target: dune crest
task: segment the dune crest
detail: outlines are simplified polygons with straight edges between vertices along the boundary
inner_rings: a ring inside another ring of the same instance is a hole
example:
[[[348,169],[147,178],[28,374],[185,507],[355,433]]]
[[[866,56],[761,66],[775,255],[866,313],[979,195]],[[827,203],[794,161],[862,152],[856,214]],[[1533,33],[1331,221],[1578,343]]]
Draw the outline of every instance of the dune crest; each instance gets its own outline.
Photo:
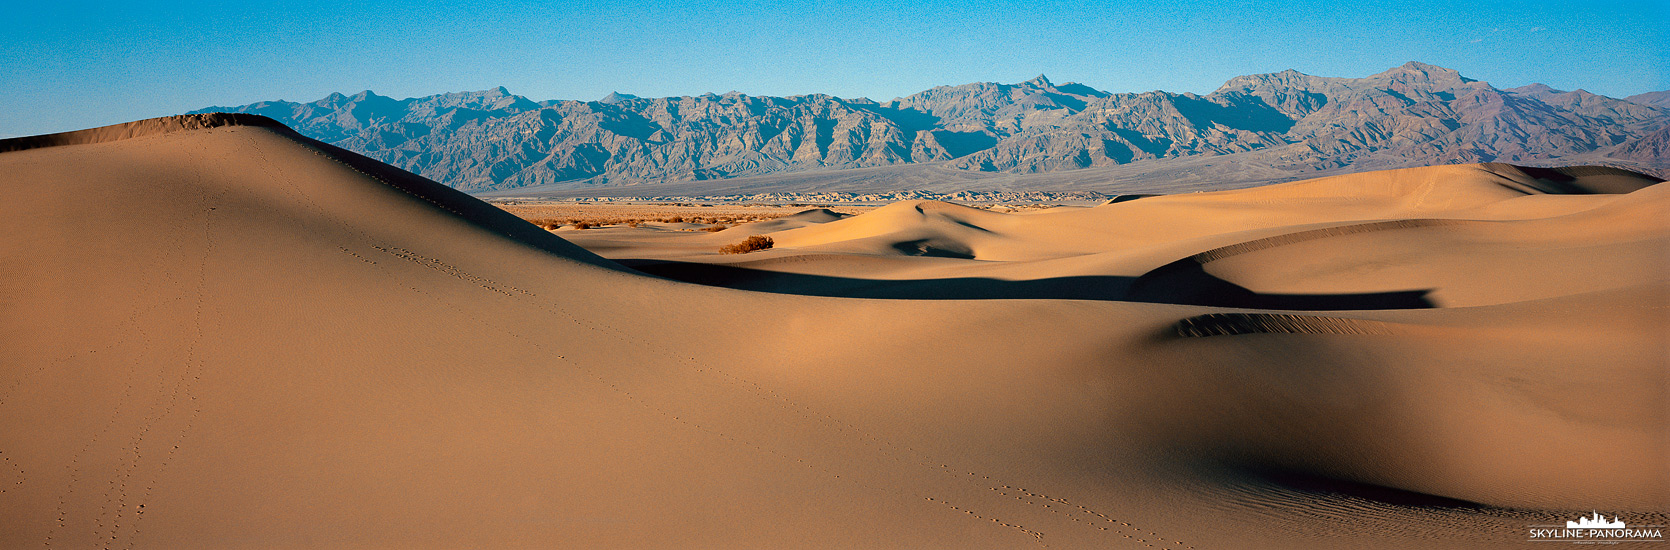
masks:
[[[45,135],[0,139],[0,153],[46,147],[110,142],[169,133],[233,126],[244,126],[274,128],[290,131],[287,127],[265,116],[237,113],[204,113],[163,117],[101,127]]]

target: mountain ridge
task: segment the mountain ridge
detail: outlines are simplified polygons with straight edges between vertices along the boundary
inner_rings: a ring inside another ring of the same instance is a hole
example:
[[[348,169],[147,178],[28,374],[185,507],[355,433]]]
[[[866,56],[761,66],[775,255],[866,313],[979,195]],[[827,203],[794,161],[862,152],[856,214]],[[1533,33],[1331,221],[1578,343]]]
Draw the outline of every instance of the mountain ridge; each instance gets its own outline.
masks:
[[[1044,75],[1016,84],[985,82],[933,88],[885,102],[815,93],[782,97],[726,93],[651,99],[615,92],[595,101],[560,100],[534,101],[502,87],[397,100],[364,91],[352,96],[336,93],[311,103],[272,101],[194,111],[251,113],[272,117],[304,134],[474,193],[531,187],[576,189],[696,181],[788,173],[919,164],[972,172],[1034,174],[1138,164],[1163,174],[1185,159],[1216,158],[1233,165],[1268,167],[1296,178],[1324,173],[1472,162],[1597,162],[1663,174],[1670,165],[1661,153],[1670,113],[1660,94],[1640,94],[1629,101],[1539,84],[1501,90],[1447,68],[1412,62],[1361,78],[1313,76],[1294,70],[1234,77],[1208,95],[1169,92],[1109,93],[1078,83],[1055,84]]]

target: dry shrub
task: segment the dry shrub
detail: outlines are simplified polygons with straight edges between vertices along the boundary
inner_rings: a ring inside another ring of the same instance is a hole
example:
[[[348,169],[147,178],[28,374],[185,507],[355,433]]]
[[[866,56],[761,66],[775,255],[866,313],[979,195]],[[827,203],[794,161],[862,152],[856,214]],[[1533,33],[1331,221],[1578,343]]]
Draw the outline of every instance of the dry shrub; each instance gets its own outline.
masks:
[[[682,223],[686,220],[681,216],[673,216],[664,220],[669,223]]]
[[[625,225],[630,228],[637,228],[641,225],[638,220],[628,220]]]
[[[547,230],[554,230],[562,225],[561,221],[559,220],[548,218],[534,218],[532,219],[527,219],[528,222]]]
[[[589,229],[593,226],[589,223],[584,221],[581,221],[574,224],[574,228],[577,230],[582,230]]]
[[[722,231],[728,227],[720,223],[703,229],[703,230],[709,232],[715,232]]]
[[[740,254],[773,248],[774,243],[772,238],[766,236],[756,235],[750,237],[739,243],[727,245],[720,248],[719,252],[725,254]]]

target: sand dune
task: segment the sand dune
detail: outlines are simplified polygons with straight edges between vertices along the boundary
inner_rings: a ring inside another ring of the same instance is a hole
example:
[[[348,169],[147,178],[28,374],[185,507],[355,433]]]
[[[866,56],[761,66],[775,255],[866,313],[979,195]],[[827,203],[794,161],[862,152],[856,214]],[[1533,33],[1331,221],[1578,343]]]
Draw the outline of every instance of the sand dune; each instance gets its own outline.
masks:
[[[1608,168],[1565,169],[1581,176],[1531,169],[1553,179],[1537,179],[1509,165],[1463,165],[1381,172],[1243,190],[1143,198],[1091,208],[1061,208],[1015,215],[934,202],[900,202],[861,216],[789,230],[744,224],[726,234],[768,234],[780,249],[744,258],[708,259],[702,246],[684,254],[641,255],[629,265],[675,278],[739,288],[829,296],[905,298],[1081,298],[1281,309],[1373,309],[1494,304],[1649,283],[1664,277],[1667,203],[1654,180]],[[616,240],[617,259],[634,260],[630,239]],[[1640,193],[1594,195],[1584,186]],[[910,255],[978,261],[930,261]],[[1288,297],[1271,299],[1250,297],[1254,292]]]
[[[1627,173],[1531,173],[1505,166],[1466,165],[1363,174],[1239,191],[1151,197],[1090,208],[1007,215],[941,203],[901,203],[849,218],[815,213],[708,233],[616,230],[560,233],[619,262],[674,277],[704,268],[710,287],[644,275],[452,190],[267,124],[211,118],[151,121],[47,140],[0,142],[0,259],[0,546],[148,548],[312,547],[1147,548],[1521,547],[1527,525],[1556,523],[1596,509],[1662,525],[1670,496],[1666,366],[1670,303],[1665,257],[1670,191]],[[756,233],[774,236],[774,250],[721,257],[714,248]]]

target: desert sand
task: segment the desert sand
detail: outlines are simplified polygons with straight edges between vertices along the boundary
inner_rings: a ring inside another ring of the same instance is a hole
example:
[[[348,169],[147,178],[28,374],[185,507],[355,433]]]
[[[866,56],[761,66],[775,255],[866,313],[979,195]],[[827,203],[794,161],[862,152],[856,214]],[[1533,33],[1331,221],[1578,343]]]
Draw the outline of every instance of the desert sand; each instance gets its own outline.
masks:
[[[1533,170],[1474,164],[1366,173],[1248,189],[1149,197],[1098,206],[1006,214],[938,202],[902,202],[853,216],[816,210],[710,233],[665,225],[548,232],[477,199],[249,116],[191,115],[0,143],[0,484],[0,548],[1485,548],[1527,547],[1527,525],[1562,523],[1597,509],[1640,526],[1670,520],[1670,186],[1612,169]],[[716,249],[756,234],[773,237],[774,249],[722,256]]]

